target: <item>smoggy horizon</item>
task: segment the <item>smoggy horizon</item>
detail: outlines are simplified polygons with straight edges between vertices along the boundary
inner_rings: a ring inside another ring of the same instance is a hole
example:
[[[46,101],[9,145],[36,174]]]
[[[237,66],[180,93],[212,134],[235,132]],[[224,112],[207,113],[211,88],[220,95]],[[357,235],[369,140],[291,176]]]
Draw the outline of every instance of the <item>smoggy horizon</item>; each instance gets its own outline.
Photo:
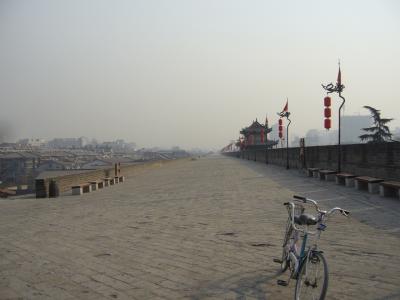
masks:
[[[400,4],[395,1],[337,1],[332,5],[318,1],[288,1],[276,3],[271,1],[141,1],[5,1],[0,2],[0,102],[0,140],[11,141],[21,138],[89,137],[104,141],[119,139],[135,142],[140,146],[220,148],[239,136],[240,129],[249,125],[257,118],[263,124],[267,114],[270,126],[278,121],[277,112],[283,108],[288,97],[292,121],[291,134],[302,136],[310,129],[323,129],[323,99],[326,94],[320,84],[335,83],[340,59],[343,83],[346,87],[343,94],[346,98],[345,115],[368,115],[365,104],[380,109],[383,117],[396,119],[390,123],[390,128],[400,127],[397,87],[400,70]],[[333,129],[337,129],[337,110],[341,100],[333,94]]]

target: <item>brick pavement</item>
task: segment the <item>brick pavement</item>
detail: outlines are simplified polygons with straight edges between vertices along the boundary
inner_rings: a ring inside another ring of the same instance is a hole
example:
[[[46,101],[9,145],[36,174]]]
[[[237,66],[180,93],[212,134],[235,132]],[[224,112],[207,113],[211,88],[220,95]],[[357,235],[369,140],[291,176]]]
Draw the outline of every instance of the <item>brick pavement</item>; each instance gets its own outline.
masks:
[[[261,299],[289,299],[293,298],[294,282],[287,288],[275,285],[279,276],[273,258],[279,256],[283,226],[286,220],[286,213],[282,205],[294,192],[313,193],[324,199],[327,206],[347,198],[343,195],[355,192],[342,190],[330,200],[323,192],[330,194],[339,188],[329,187],[280,168],[221,156],[212,156],[195,160],[179,161],[138,173],[122,184],[81,196],[65,196],[55,199],[24,199],[0,201],[0,299]],[[374,207],[376,199],[363,196],[363,201],[371,205],[367,207],[359,205],[361,200],[345,203],[358,211],[355,217],[347,219],[339,216],[332,220],[321,241],[330,269],[329,299],[400,299],[399,236],[395,234],[400,222],[396,215],[400,204],[380,198],[380,208]],[[393,209],[393,217],[388,221],[370,214],[375,210],[384,210],[386,206]],[[362,217],[364,208],[369,215]],[[316,184],[314,191],[309,189]]]

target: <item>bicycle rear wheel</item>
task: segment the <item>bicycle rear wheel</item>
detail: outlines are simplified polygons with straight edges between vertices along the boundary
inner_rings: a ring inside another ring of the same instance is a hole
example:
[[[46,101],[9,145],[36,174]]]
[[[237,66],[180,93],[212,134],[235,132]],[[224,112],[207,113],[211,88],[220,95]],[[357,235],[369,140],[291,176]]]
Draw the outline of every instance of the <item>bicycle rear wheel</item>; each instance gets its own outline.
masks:
[[[326,261],[322,253],[313,251],[305,260],[300,268],[297,280],[295,292],[295,300],[303,300],[307,299],[324,300],[325,298],[328,286],[328,269]]]

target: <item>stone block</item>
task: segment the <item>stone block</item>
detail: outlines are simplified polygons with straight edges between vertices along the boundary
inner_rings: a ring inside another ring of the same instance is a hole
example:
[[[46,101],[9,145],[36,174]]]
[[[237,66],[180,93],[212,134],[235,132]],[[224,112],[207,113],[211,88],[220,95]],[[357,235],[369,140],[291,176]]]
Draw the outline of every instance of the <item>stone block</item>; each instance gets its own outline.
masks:
[[[345,178],[345,186],[348,187],[354,187],[355,185],[355,179],[353,178]]]
[[[328,181],[334,181],[336,176],[334,175],[336,174],[326,174],[325,176],[325,180]]]
[[[379,186],[379,193],[381,197],[382,195],[382,197],[386,196],[385,193],[385,188],[383,186]]]
[[[379,192],[379,183],[368,183],[368,192],[372,194],[375,194]]]
[[[80,186],[73,186],[72,189],[72,195],[82,195],[83,193],[82,187]]]
[[[91,189],[92,191],[96,191],[98,188],[98,183],[96,182],[91,182],[90,185],[91,185]]]

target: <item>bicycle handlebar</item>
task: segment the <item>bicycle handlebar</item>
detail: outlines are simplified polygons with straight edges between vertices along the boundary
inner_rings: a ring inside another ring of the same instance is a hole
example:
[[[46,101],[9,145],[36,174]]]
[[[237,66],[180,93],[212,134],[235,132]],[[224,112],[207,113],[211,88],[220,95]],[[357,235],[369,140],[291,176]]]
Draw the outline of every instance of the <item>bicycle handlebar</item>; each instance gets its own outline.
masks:
[[[302,196],[301,196],[295,195],[292,197],[296,199],[303,200],[305,203],[307,198]]]
[[[328,212],[326,213],[329,215],[336,211],[338,211],[343,215],[347,217],[348,215],[349,217],[350,212],[347,210],[341,209],[343,208],[336,207],[334,208],[333,208]]]
[[[347,217],[351,213],[348,211],[338,207],[335,207],[328,211],[321,210],[318,205],[316,201],[302,196],[295,195],[292,197],[296,199],[294,200],[300,201],[304,203],[310,203],[314,205],[317,211],[321,214],[321,218],[324,216],[328,216],[337,211],[338,211],[343,215]],[[285,202],[284,204],[285,206],[290,205],[291,207],[291,222],[294,229],[298,231],[305,232],[305,230],[298,227],[296,225],[294,221],[294,214],[295,204],[292,202]],[[317,232],[313,232],[309,231],[309,233],[314,234]]]
[[[291,213],[290,220],[291,218],[291,223],[294,229],[298,231],[305,232],[303,229],[297,227],[294,221],[294,212],[295,206],[293,202],[285,202],[284,204],[285,206],[290,205],[291,207]]]
[[[316,201],[302,196],[294,195],[293,198],[297,199],[295,200],[300,200],[304,203],[310,203],[314,205],[317,211],[318,212],[324,214],[329,215],[335,212],[335,211],[339,211],[342,215],[347,216],[345,217],[349,216],[350,212],[341,208],[337,207],[330,209],[332,210],[327,211],[321,210],[318,205]]]
[[[293,196],[293,197],[296,201],[300,201],[304,203],[309,203],[314,205],[317,212],[321,214],[321,215],[325,215],[328,216],[337,211],[338,211],[344,216],[348,217],[350,213],[348,210],[343,209],[339,207],[335,207],[328,211],[321,210],[316,201],[302,196],[296,195]],[[285,205],[291,204],[290,203],[290,202],[286,202]],[[294,222],[294,217],[293,220]]]
[[[314,205],[317,212],[324,214],[328,213],[327,212],[320,209],[316,201],[313,200],[302,196],[294,195],[293,198],[297,200],[299,200],[304,203],[310,203]]]

